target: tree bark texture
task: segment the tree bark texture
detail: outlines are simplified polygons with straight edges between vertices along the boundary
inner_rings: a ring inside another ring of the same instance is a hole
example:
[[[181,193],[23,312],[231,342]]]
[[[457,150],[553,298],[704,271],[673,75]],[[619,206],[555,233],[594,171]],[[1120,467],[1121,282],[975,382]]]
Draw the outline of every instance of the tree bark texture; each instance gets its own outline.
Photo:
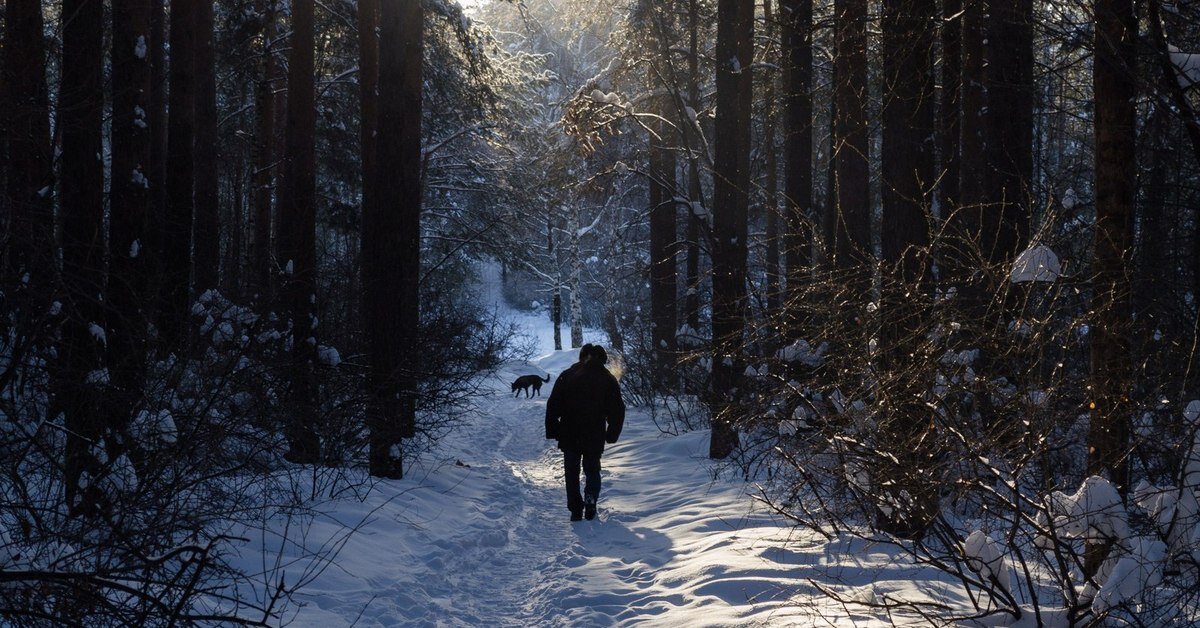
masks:
[[[318,391],[315,373],[317,354],[315,238],[315,102],[314,65],[314,0],[295,0],[292,5],[292,32],[288,62],[288,92],[282,184],[279,201],[279,231],[283,267],[281,293],[291,326],[292,375],[291,410],[285,431],[289,444],[288,459],[300,463],[314,463],[320,458],[320,444],[316,432]]]
[[[11,244],[6,263],[9,276],[18,283],[29,273],[31,286],[48,286],[55,273],[56,264],[52,201],[53,178],[45,52],[43,38],[44,20],[40,0],[7,0],[5,7],[7,24],[4,61],[4,77],[8,132],[8,156],[6,189],[10,204],[8,222]]]
[[[192,256],[194,154],[193,150],[196,79],[194,71],[194,38],[196,5],[199,0],[174,0],[171,4],[170,27],[170,52],[166,168],[165,176],[166,200],[159,256],[162,263],[161,307],[159,313],[159,331],[164,345],[168,350],[181,348],[188,329]]]
[[[273,84],[275,73],[274,42],[276,35],[274,1],[270,0],[256,0],[256,12],[261,18],[259,37],[259,65],[255,91],[255,127],[251,155],[253,171],[252,194],[253,199],[252,222],[253,226],[250,281],[256,300],[261,303],[270,301],[272,272],[271,254],[272,250],[272,204],[275,151],[275,99]],[[365,71],[359,71],[361,81]]]
[[[107,383],[103,368],[104,337],[102,301],[105,280],[102,139],[103,109],[103,0],[64,0],[61,88],[59,105],[62,145],[62,277],[64,322],[58,352],[60,370],[57,401],[65,416],[66,439],[65,478],[68,505],[77,511],[87,511],[95,505],[91,496],[83,494],[82,473],[88,472],[94,480],[101,471],[91,451],[94,443],[103,442],[105,424],[100,411],[101,387]]]
[[[110,262],[106,299],[109,331],[108,352],[112,386],[107,398],[112,425],[122,428],[127,424],[142,393],[146,346],[149,269],[146,251],[151,196],[150,189],[161,184],[150,179],[147,173],[151,163],[151,132],[149,121],[152,70],[149,49],[152,0],[113,0],[112,76],[113,96],[111,137],[112,156],[110,194],[109,242]]]
[[[923,352],[929,285],[930,204],[935,183],[935,99],[934,56],[938,10],[936,0],[884,0],[882,19],[883,100],[882,187],[882,257],[880,320],[881,374],[878,396],[884,411],[878,436],[901,458],[896,470],[881,472],[910,496],[907,501],[897,497],[896,503],[908,505],[879,515],[878,524],[885,531],[906,538],[920,538],[936,513],[936,490],[919,473],[934,466],[933,452],[924,436],[931,423],[929,410],[922,399],[927,383],[921,375],[921,364],[929,358]]]
[[[1094,241],[1094,260],[1093,307],[1095,322],[1091,328],[1091,425],[1088,437],[1090,473],[1105,473],[1122,491],[1127,489],[1131,364],[1129,330],[1131,311],[1129,269],[1126,254],[1132,243],[1132,221],[1136,182],[1135,155],[1137,85],[1135,81],[1137,24],[1132,0],[1096,0],[1095,60],[1093,74],[1096,110],[1095,119],[1095,160],[1096,222]]]
[[[665,121],[674,109],[670,96],[663,96],[657,100],[659,118],[651,124],[652,133],[649,142],[649,165],[650,269],[651,339],[660,372],[670,364],[675,347],[677,278],[676,273],[676,163],[674,151],[666,144],[670,127]],[[649,80],[652,89],[668,89],[663,60],[660,64],[651,64]],[[669,54],[665,40],[660,47],[662,55]],[[656,32],[656,37],[665,38],[666,33]]]
[[[867,0],[835,0],[834,102],[833,147],[834,200],[831,208],[832,214],[826,217],[826,244],[835,269],[847,269],[872,257],[870,233],[870,160],[869,123],[867,116],[868,85],[867,80]]]
[[[940,152],[940,168],[938,184],[938,199],[942,217],[950,214],[959,199],[959,184],[961,128],[960,89],[962,81],[962,0],[944,0],[940,33],[941,37],[942,55],[941,77],[942,87],[940,91],[938,135]]]
[[[813,104],[812,100],[813,80],[813,48],[812,44],[813,10],[811,0],[781,0],[779,4],[782,27],[784,90],[782,97],[783,119],[782,124],[784,173],[784,195],[786,227],[785,246],[789,300],[798,298],[804,277],[812,265],[813,229]],[[797,321],[789,321],[789,335],[798,333]]]
[[[415,356],[418,349],[420,254],[420,224],[422,200],[421,115],[422,111],[423,9],[420,0],[390,0],[380,5],[380,62],[375,189],[377,200],[364,217],[363,244],[363,281],[368,334],[371,344],[370,358],[372,395],[369,409],[370,445],[370,472],[376,476],[401,477],[403,468],[398,449],[402,438],[415,435],[416,423],[417,379],[405,365],[406,356]]]
[[[742,373],[739,369],[747,308],[746,279],[750,166],[753,37],[755,4],[752,0],[721,0],[718,4],[718,26],[716,48],[716,65],[717,111],[714,161],[712,263],[713,284],[712,335],[714,346],[712,370],[712,384],[718,410],[712,421],[710,457],[719,459],[727,457],[737,445],[738,437],[735,425],[725,409]]]
[[[195,176],[194,193],[195,220],[194,227],[194,291],[198,295],[219,286],[220,272],[220,224],[218,158],[218,141],[215,63],[213,40],[214,32],[213,0],[199,0],[196,4],[195,25],[195,77],[196,81],[194,159]]]
[[[993,3],[990,9],[990,23],[987,39],[991,52],[988,58],[988,101],[987,120],[989,137],[988,144],[988,199],[997,209],[985,212],[984,237],[986,259],[994,263],[1006,263],[1024,249],[1028,240],[1033,174],[1033,123],[1034,101],[1033,66],[1033,0],[1009,0]]]

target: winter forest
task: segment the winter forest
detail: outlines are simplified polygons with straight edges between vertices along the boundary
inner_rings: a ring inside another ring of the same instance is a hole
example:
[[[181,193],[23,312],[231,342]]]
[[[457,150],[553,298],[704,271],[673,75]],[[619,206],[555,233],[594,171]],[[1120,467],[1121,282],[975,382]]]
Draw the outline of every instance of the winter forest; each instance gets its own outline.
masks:
[[[0,626],[248,625],[497,626],[965,625],[970,626],[1200,626],[1200,1],[1171,0],[2,0],[0,39]],[[598,520],[567,521],[562,454],[542,431],[547,398],[587,342],[603,346],[628,410],[623,435],[605,450]]]

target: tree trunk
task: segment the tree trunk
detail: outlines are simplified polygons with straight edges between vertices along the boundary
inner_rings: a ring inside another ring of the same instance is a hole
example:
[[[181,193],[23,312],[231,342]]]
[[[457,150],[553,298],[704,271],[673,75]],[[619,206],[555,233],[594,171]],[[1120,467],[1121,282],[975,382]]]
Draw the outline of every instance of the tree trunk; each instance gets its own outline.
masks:
[[[11,208],[9,198],[5,188],[8,177],[8,167],[9,149],[8,144],[11,95],[7,88],[6,74],[7,58],[6,47],[7,43],[6,30],[6,21],[0,20],[5,22],[5,28],[0,29],[0,189],[4,189],[0,196],[0,241],[9,242],[11,235]],[[9,279],[6,255],[0,253],[0,285],[7,283]],[[0,7],[0,16],[4,10]]]
[[[790,301],[798,298],[804,276],[811,265],[812,237],[813,160],[812,151],[813,135],[812,4],[810,0],[780,0],[780,14],[782,21],[784,86],[783,103],[783,153],[785,168],[784,190],[786,226],[785,244],[787,264],[787,281]],[[797,320],[788,320],[789,335],[798,334]]]
[[[8,222],[11,241],[6,275],[19,283],[27,273],[30,277],[29,286],[48,292],[57,265],[55,251],[52,202],[53,177],[44,43],[43,39],[44,25],[41,4],[38,0],[7,0],[5,7],[7,25],[4,64],[5,95],[8,119],[8,164],[6,188],[11,210]]]
[[[376,137],[376,127],[378,116],[379,44],[378,38],[379,16],[379,0],[357,0],[357,21],[359,52],[359,70],[358,74],[360,103],[360,151],[362,184],[361,215],[365,216],[374,210],[367,209],[375,200],[374,186],[375,162],[377,148]]]
[[[961,125],[960,95],[962,59],[962,0],[944,0],[941,28],[942,62],[938,134],[941,159],[938,186],[938,203],[943,217],[950,214],[959,199],[959,185]]]
[[[147,39],[151,24],[151,2],[147,0],[114,0],[112,7],[113,30],[112,47],[112,91],[113,95],[111,141],[112,150],[109,231],[110,269],[107,289],[108,327],[112,331],[108,344],[112,389],[106,396],[109,420],[113,426],[123,430],[129,421],[142,393],[145,361],[149,269],[145,255],[149,218],[150,189],[160,184],[148,178],[146,169],[151,163],[151,135],[146,113],[151,109],[151,67]]]
[[[193,69],[194,19],[196,0],[175,0],[171,5],[170,28],[170,53],[166,169],[166,205],[161,243],[163,305],[159,313],[159,327],[162,340],[168,350],[180,348],[184,343],[189,317],[193,212],[193,184],[194,166],[193,143],[194,131],[195,75]]]
[[[884,0],[882,24],[883,75],[886,87],[883,95],[882,198],[882,251],[884,261],[897,266],[899,280],[924,287],[928,265],[923,255],[930,242],[928,212],[936,179],[934,171],[934,44],[937,13],[936,0]]]
[[[988,99],[987,122],[989,135],[988,144],[989,202],[999,204],[998,211],[987,211],[984,230],[986,259],[994,263],[1007,263],[1024,249],[1028,240],[1033,159],[1032,153],[1034,96],[1033,73],[1032,0],[1009,0],[991,5],[988,44],[994,52],[988,59]]]
[[[167,92],[168,72],[165,48],[167,32],[165,0],[150,0],[150,51],[151,79],[148,111],[150,142],[148,162],[146,170],[150,183],[149,198],[150,205],[142,251],[149,284],[147,290],[151,296],[145,306],[148,320],[158,321],[163,301],[162,259],[167,209],[166,161],[167,149]]]
[[[558,351],[562,350],[562,334],[561,330],[562,318],[562,309],[561,286],[556,285],[553,290],[551,315],[554,332],[554,349]]]
[[[881,280],[881,385],[878,390],[884,416],[879,435],[882,442],[900,458],[898,469],[886,476],[911,497],[910,507],[879,514],[879,528],[905,538],[920,538],[936,513],[936,489],[922,480],[920,472],[931,467],[932,452],[923,437],[931,418],[922,398],[927,383],[920,375],[925,341],[923,313],[929,300],[929,208],[936,177],[934,162],[934,51],[938,11],[936,0],[884,0],[882,22],[883,93],[882,194],[882,253],[884,264]]]
[[[703,205],[699,158],[701,147],[698,135],[698,121],[685,109],[686,119],[680,127],[688,129],[686,142],[688,150],[688,189],[689,205],[687,215],[687,237],[685,269],[686,294],[685,299],[685,319],[695,334],[700,328],[700,255],[701,219],[696,215],[695,208]],[[699,25],[698,0],[689,0],[688,7],[689,42],[688,67],[688,108],[693,112],[700,111],[698,31]]]
[[[223,257],[221,282],[223,293],[233,300],[239,302],[243,299],[243,280],[242,273],[244,257],[246,165],[244,154],[239,152],[233,161],[229,176],[230,199],[229,208],[224,221],[227,235],[225,251]]]
[[[75,512],[87,512],[96,505],[94,495],[82,493],[85,486],[95,486],[100,464],[90,452],[106,435],[99,409],[103,386],[109,382],[101,362],[105,334],[99,296],[104,290],[104,223],[102,141],[103,107],[103,0],[63,0],[61,92],[59,102],[59,122],[61,126],[63,182],[61,202],[62,234],[62,279],[65,321],[58,351],[61,368],[57,400],[65,416],[66,439],[65,482],[68,506]],[[92,481],[80,481],[85,470]]]
[[[658,119],[651,124],[652,132],[649,143],[649,259],[649,273],[651,316],[651,340],[657,363],[656,370],[664,375],[672,360],[675,348],[676,316],[676,191],[676,166],[674,152],[665,142],[670,127],[665,121],[673,108],[670,97],[664,96],[658,99]],[[651,90],[669,88],[664,66],[651,63],[649,81]],[[670,52],[661,26],[656,34],[662,44],[660,55],[665,57]]]
[[[781,272],[778,191],[778,175],[776,133],[775,75],[771,73],[764,84],[764,128],[762,142],[764,156],[765,220],[766,268],[765,277],[766,307],[768,315],[772,318],[781,311]],[[767,42],[772,42],[774,38],[776,21],[770,0],[763,0],[764,17]]]
[[[1131,382],[1131,365],[1129,337],[1131,306],[1127,255],[1131,241],[1132,219],[1136,180],[1135,158],[1136,72],[1136,51],[1137,23],[1132,0],[1096,0],[1095,59],[1093,73],[1096,110],[1095,117],[1095,172],[1096,212],[1093,307],[1095,322],[1091,328],[1091,426],[1088,437],[1089,452],[1088,471],[1096,474],[1105,473],[1122,491],[1127,490],[1129,415],[1128,399]]]
[[[571,340],[571,348],[577,349],[583,346],[583,323],[581,293],[581,282],[582,264],[580,247],[579,224],[579,210],[577,205],[572,211],[568,219],[568,229],[570,237],[568,254],[569,274],[569,317]]]
[[[834,108],[835,112],[833,133],[834,193],[833,214],[828,217],[826,241],[834,268],[848,269],[871,258],[869,191],[870,187],[869,164],[870,159],[869,124],[867,117],[867,0],[835,0]],[[868,286],[864,278],[860,276],[855,289],[865,295]]]
[[[272,201],[273,175],[274,169],[275,103],[272,82],[276,72],[274,59],[275,17],[275,3],[271,0],[256,0],[256,12],[261,18],[259,51],[260,62],[255,90],[255,127],[251,158],[253,166],[253,202],[252,219],[253,227],[250,281],[257,302],[266,303],[271,301]],[[363,81],[363,71],[359,78]]]
[[[282,295],[291,325],[292,376],[291,409],[285,431],[290,446],[286,456],[291,461],[304,464],[318,462],[321,445],[314,429],[317,419],[317,385],[314,372],[317,355],[315,296],[315,96],[314,73],[314,0],[295,0],[292,5],[292,32],[288,62],[288,93],[282,185],[279,198],[280,232],[283,270]]]
[[[415,435],[417,386],[416,376],[401,360],[412,361],[418,354],[421,190],[421,142],[423,31],[424,12],[420,0],[391,0],[381,4],[379,100],[376,164],[389,164],[387,169],[378,166],[374,175],[376,199],[364,217],[363,244],[363,278],[370,356],[372,394],[368,411],[370,434],[370,473],[375,476],[400,478],[403,470],[399,448],[402,438]]]
[[[730,414],[733,390],[738,386],[747,305],[746,279],[750,165],[753,33],[755,4],[753,0],[720,0],[718,4],[718,26],[716,48],[717,119],[715,140],[712,257],[713,276],[712,335],[713,341],[712,382],[717,411],[713,417],[709,456],[718,459],[725,458],[737,447],[738,435]]]
[[[194,290],[197,295],[219,287],[220,272],[219,189],[217,156],[217,119],[215,65],[213,42],[213,0],[199,0],[196,5],[195,75],[196,83],[194,155],[195,163],[194,202],[195,212],[194,235]]]
[[[562,350],[562,341],[561,324],[562,320],[561,275],[560,271],[553,286],[551,299],[552,303],[550,314],[554,332],[554,349],[558,351]],[[547,237],[547,255],[550,260],[556,260],[554,244],[554,222],[552,213],[547,213],[546,233]]]
[[[962,35],[961,40],[962,50],[960,94],[961,100],[961,130],[959,152],[960,175],[958,191],[961,198],[953,213],[949,215],[953,235],[977,245],[984,246],[980,241],[984,210],[983,205],[987,202],[985,186],[986,178],[986,81],[985,70],[986,14],[987,8],[985,0],[963,0],[964,4],[961,16]],[[971,273],[976,264],[962,242],[948,252],[947,267],[956,282],[960,282]]]

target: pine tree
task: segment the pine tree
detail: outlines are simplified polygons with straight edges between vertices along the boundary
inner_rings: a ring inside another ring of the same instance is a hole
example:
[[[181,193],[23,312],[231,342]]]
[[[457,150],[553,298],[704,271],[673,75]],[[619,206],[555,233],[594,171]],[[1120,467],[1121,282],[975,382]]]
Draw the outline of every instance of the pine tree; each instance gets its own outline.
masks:
[[[250,259],[252,292],[260,303],[270,301],[271,285],[272,196],[275,153],[275,99],[272,82],[275,77],[274,39],[276,35],[275,0],[256,0],[255,13],[260,21],[259,26],[257,55],[259,60],[255,88],[255,123],[251,157],[253,171],[252,182],[252,239]]]
[[[56,268],[52,202],[53,177],[45,50],[43,36],[44,20],[39,0],[7,0],[5,5],[6,33],[4,64],[5,99],[7,110],[8,154],[6,192],[12,209],[8,221],[11,249],[8,255],[7,270],[11,279],[23,283],[24,275],[29,275],[30,285],[40,289],[48,288]]]
[[[112,91],[113,97],[111,137],[112,151],[109,233],[110,266],[107,289],[108,327],[112,332],[108,343],[109,363],[112,374],[112,392],[107,396],[113,424],[121,427],[129,420],[142,390],[147,329],[148,269],[146,250],[149,217],[150,189],[162,183],[148,178],[151,156],[151,134],[148,120],[151,91],[151,57],[150,53],[151,5],[150,0],[114,0],[112,7],[113,32],[112,45]]]
[[[825,219],[826,241],[835,269],[847,269],[871,257],[869,192],[870,188],[869,166],[871,155],[868,132],[867,105],[867,0],[836,0],[834,5],[835,15],[833,158],[833,180],[834,200]],[[859,276],[858,292],[865,293],[865,278]]]
[[[66,438],[65,477],[69,507],[85,512],[95,506],[92,499],[80,491],[89,484],[80,478],[85,471],[95,478],[99,472],[92,448],[107,436],[99,406],[103,385],[108,384],[107,371],[103,368],[102,351],[107,334],[103,327],[102,297],[105,279],[102,138],[103,110],[103,28],[98,27],[103,19],[103,0],[64,0],[61,86],[59,104],[62,145],[62,189],[60,213],[62,221],[62,275],[64,324],[57,354],[59,365],[56,400],[65,416]]]
[[[712,373],[713,391],[720,408],[729,402],[740,376],[738,355],[743,342],[747,304],[746,279],[750,168],[753,33],[755,3],[751,0],[721,0],[718,4],[718,26],[716,47],[717,111],[714,164],[712,260],[713,286],[712,334],[714,349]],[[722,409],[713,417],[709,456],[718,459],[727,457],[737,445],[737,431],[727,411]]]
[[[279,197],[279,231],[282,271],[281,293],[290,324],[292,383],[291,399],[292,409],[285,430],[289,445],[288,460],[299,463],[315,463],[320,457],[320,443],[314,428],[317,418],[317,384],[314,371],[317,359],[316,278],[315,248],[316,210],[315,134],[316,130],[314,60],[314,0],[296,0],[292,5],[292,30],[288,63],[288,91],[282,185]]]
[[[1131,389],[1131,367],[1129,333],[1131,318],[1130,288],[1126,254],[1132,243],[1133,209],[1136,185],[1136,170],[1130,167],[1135,161],[1137,83],[1135,79],[1137,24],[1132,0],[1098,0],[1095,12],[1095,58],[1093,76],[1096,110],[1094,126],[1096,152],[1095,161],[1096,221],[1094,236],[1093,324],[1091,328],[1091,373],[1090,402],[1092,422],[1088,437],[1089,455],[1088,469],[1092,473],[1107,473],[1116,486],[1128,489],[1129,396]]]
[[[417,382],[414,374],[403,361],[417,354],[417,333],[419,322],[420,228],[422,200],[421,160],[423,33],[424,11],[420,0],[390,0],[380,5],[380,66],[376,164],[390,164],[387,169],[377,167],[374,180],[377,202],[368,206],[363,222],[363,271],[364,309],[369,345],[371,397],[367,413],[370,432],[370,474],[381,477],[398,478],[402,476],[401,439],[415,435]]]
[[[198,0],[195,6],[195,48],[194,67],[195,71],[194,202],[194,292],[198,295],[219,286],[220,256],[219,183],[217,157],[218,128],[217,124],[215,58],[213,42],[214,32],[213,0]]]
[[[902,470],[929,468],[933,454],[921,439],[929,423],[929,410],[921,398],[928,382],[920,376],[922,361],[929,359],[921,350],[925,339],[922,309],[929,301],[930,273],[928,252],[931,220],[928,216],[935,179],[934,129],[935,99],[934,58],[937,11],[936,0],[884,0],[882,18],[883,103],[882,116],[882,253],[883,265],[880,306],[882,359],[881,364],[887,385],[880,387],[879,397],[887,418],[879,434],[891,451],[902,452]],[[907,538],[919,538],[935,513],[936,495],[917,477],[896,477],[892,479],[913,497],[912,508],[879,515],[879,526],[885,530]]]
[[[667,122],[675,111],[674,100],[670,95],[673,88],[670,71],[670,32],[664,13],[651,9],[648,18],[652,23],[649,34],[655,55],[653,62],[648,65],[648,84],[651,90],[664,92],[655,101],[657,117],[652,123],[649,144],[650,288],[651,320],[651,340],[656,356],[659,372],[664,374],[675,347],[677,274],[676,243],[676,163],[674,150],[668,145],[670,126]]]
[[[812,155],[813,129],[812,89],[813,85],[812,0],[780,0],[784,81],[782,134],[783,138],[783,158],[785,166],[784,191],[786,226],[785,247],[789,291],[794,299],[802,283],[803,275],[811,265],[812,235],[813,160]],[[789,333],[796,333],[795,324],[789,324]]]
[[[196,0],[174,0],[171,4],[170,27],[170,49],[166,168],[165,178],[166,202],[158,255],[161,260],[162,304],[158,314],[160,335],[166,348],[177,349],[183,345],[188,326],[192,264],[193,190],[194,160],[193,149],[196,79],[193,68]]]
[[[988,97],[987,122],[988,144],[988,201],[997,207],[985,213],[984,252],[992,262],[1006,262],[1013,259],[1028,243],[1031,189],[1033,177],[1033,124],[1034,102],[1033,65],[1033,0],[1010,0],[1005,2],[995,2],[990,8],[990,21],[987,39],[990,50],[988,57]]]

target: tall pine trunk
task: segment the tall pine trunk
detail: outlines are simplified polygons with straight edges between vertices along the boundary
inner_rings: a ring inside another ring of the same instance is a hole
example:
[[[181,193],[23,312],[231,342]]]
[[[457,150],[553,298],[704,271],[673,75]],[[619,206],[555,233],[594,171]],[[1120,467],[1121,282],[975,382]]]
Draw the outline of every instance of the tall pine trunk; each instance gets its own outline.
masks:
[[[299,463],[314,463],[320,458],[320,443],[314,429],[317,419],[317,384],[314,371],[317,357],[315,290],[316,271],[315,264],[315,167],[314,0],[295,0],[292,5],[292,32],[288,62],[288,91],[282,185],[279,201],[279,231],[283,265],[282,296],[291,326],[292,407],[285,430],[289,445],[288,460]]]
[[[1093,72],[1096,112],[1094,125],[1096,153],[1095,160],[1096,220],[1094,248],[1093,310],[1096,318],[1091,328],[1091,426],[1088,437],[1089,455],[1088,468],[1091,473],[1106,473],[1121,490],[1127,490],[1129,417],[1128,397],[1131,389],[1131,364],[1129,335],[1131,309],[1128,261],[1137,171],[1129,166],[1135,162],[1135,124],[1137,87],[1135,80],[1137,24],[1132,0],[1096,0],[1095,58]]]
[[[556,275],[552,289],[550,317],[553,328],[554,347],[556,351],[562,350],[562,335],[561,331],[562,315],[562,301],[561,297],[562,283]],[[546,234],[547,238],[547,255],[549,259],[556,261],[553,213],[547,212]]]
[[[992,263],[1004,263],[1014,258],[1028,242],[1033,158],[1032,154],[1034,99],[1033,68],[1033,0],[1008,0],[992,3],[987,43],[993,52],[988,59],[988,188],[989,202],[996,205],[998,210],[988,211],[984,222],[985,254]]]
[[[831,214],[826,217],[826,241],[835,269],[849,269],[871,258],[869,191],[870,187],[869,164],[870,160],[869,123],[867,116],[867,0],[835,0],[835,41],[834,68],[833,179],[834,199]],[[864,276],[860,276],[852,288],[865,295],[868,285]]]
[[[754,0],[720,0],[718,4],[718,26],[716,48],[716,66],[717,110],[714,167],[712,266],[713,281],[712,330],[713,345],[712,382],[717,411],[713,417],[709,456],[718,459],[727,457],[737,446],[738,434],[730,413],[733,392],[738,385],[747,306],[746,279],[750,169],[753,37],[755,5]]]
[[[666,122],[674,109],[672,97],[665,95],[657,99],[658,118],[652,123],[649,145],[649,193],[650,241],[649,246],[650,268],[651,340],[656,359],[656,369],[660,375],[665,374],[675,349],[677,283],[676,278],[676,163],[674,151],[666,143],[670,127]],[[659,51],[658,63],[650,64],[648,84],[652,90],[670,91],[667,73],[669,48],[666,29],[659,23],[653,34]]]
[[[987,105],[986,96],[985,43],[987,39],[986,18],[986,0],[963,0],[964,6],[961,14],[962,44],[960,95],[961,105],[959,157],[959,177],[958,192],[961,198],[953,213],[949,214],[953,235],[981,246],[985,246],[980,242],[986,192],[987,163],[986,122]],[[975,263],[968,251],[960,246],[948,253],[947,265],[955,281],[960,282],[971,273]]]
[[[812,0],[780,0],[780,17],[782,21],[782,37],[784,82],[782,132],[783,136],[784,194],[786,225],[785,244],[789,301],[798,297],[804,276],[811,265],[813,202],[813,117],[812,92],[813,87]],[[798,333],[796,321],[789,320],[789,335]]]
[[[700,325],[700,292],[701,288],[700,259],[701,218],[696,214],[696,208],[704,206],[702,185],[700,173],[699,153],[702,148],[699,136],[699,121],[694,114],[700,109],[699,74],[699,13],[698,0],[688,0],[688,95],[681,127],[684,131],[688,155],[688,191],[689,205],[686,222],[685,299],[684,316],[693,334],[698,332]]]
[[[420,250],[420,229],[422,198],[421,158],[423,39],[423,9],[420,0],[389,0],[380,5],[380,66],[376,164],[390,164],[388,169],[377,167],[374,177],[377,202],[369,206],[363,222],[363,282],[370,353],[371,397],[368,410],[370,433],[370,474],[394,479],[402,476],[401,439],[415,435],[416,421],[417,379],[405,362],[411,362],[418,353]]]
[[[936,513],[936,490],[921,480],[920,472],[931,467],[933,454],[923,437],[932,417],[922,399],[927,383],[920,375],[925,341],[923,313],[930,300],[929,285],[930,206],[935,181],[934,146],[935,106],[934,52],[938,11],[936,0],[884,0],[881,29],[884,89],[882,116],[882,258],[880,332],[882,385],[878,390],[884,418],[878,435],[900,459],[899,468],[887,477],[912,497],[908,507],[879,514],[879,526],[886,531],[907,538],[919,538]]]
[[[43,37],[44,21],[40,0],[7,0],[5,7],[7,23],[4,60],[5,99],[7,108],[8,156],[6,190],[10,204],[8,223],[11,246],[8,254],[6,273],[9,278],[22,284],[26,273],[31,277],[28,285],[40,290],[48,290],[56,267],[52,203],[53,178],[45,52]]]
[[[765,280],[766,306],[767,312],[772,318],[781,310],[781,267],[778,192],[778,159],[776,137],[777,116],[775,76],[772,72],[764,83],[764,128],[762,142],[765,197],[765,242],[766,248],[765,261],[766,265]],[[775,40],[776,22],[771,0],[763,0],[765,28],[765,37],[769,45]]]
[[[92,497],[83,493],[84,487],[93,486],[101,467],[92,450],[106,434],[99,406],[102,388],[109,381],[101,359],[106,336],[100,296],[105,289],[102,137],[103,111],[103,0],[64,0],[61,87],[59,105],[62,145],[62,190],[60,214],[62,221],[62,276],[64,324],[58,351],[61,372],[57,384],[57,401],[65,417],[66,438],[65,479],[68,507],[85,513],[96,505]],[[81,479],[86,471],[92,480]]]
[[[213,0],[199,0],[196,5],[195,22],[195,77],[196,81],[194,159],[195,176],[194,191],[195,220],[194,225],[194,290],[197,295],[219,286],[220,254],[219,186],[217,156],[217,120],[215,62],[213,42],[214,32]]]
[[[162,265],[162,305],[159,312],[159,330],[166,350],[178,349],[184,344],[189,318],[190,285],[192,266],[193,188],[194,164],[193,144],[194,130],[195,80],[193,56],[196,0],[174,0],[171,4],[170,27],[170,50],[166,169],[166,204],[159,254]]]
[[[159,321],[159,309],[162,305],[162,253],[167,207],[166,163],[167,145],[167,91],[168,73],[165,47],[167,35],[167,20],[164,0],[150,0],[149,60],[151,69],[148,117],[150,144],[146,173],[151,183],[149,194],[150,209],[142,253],[149,282],[148,291],[151,296],[145,306],[148,320]]]
[[[130,419],[142,392],[145,358],[149,270],[146,255],[151,188],[160,186],[161,182],[149,179],[147,170],[151,162],[151,133],[147,118],[151,105],[151,57],[149,50],[151,23],[151,0],[113,0],[112,76],[113,96],[111,137],[112,150],[109,233],[110,266],[107,289],[108,327],[112,331],[108,345],[112,389],[107,396],[110,420],[114,426],[123,427]]]
[[[583,346],[583,322],[581,285],[582,265],[580,243],[579,207],[577,202],[569,214],[567,226],[569,234],[569,244],[567,253],[569,301],[568,305],[571,346],[574,350]]]
[[[959,199],[959,150],[961,126],[960,94],[962,59],[962,0],[944,0],[941,25],[941,36],[942,56],[938,134],[940,154],[940,171],[938,185],[938,200],[942,217],[950,214]]]
[[[252,184],[252,238],[250,259],[251,269],[250,274],[251,290],[259,304],[271,301],[272,201],[274,165],[275,155],[275,99],[273,84],[276,72],[274,55],[275,21],[275,0],[256,0],[255,8],[261,22],[259,26],[259,64],[255,90],[255,127],[251,155],[253,171]]]
[[[359,48],[360,143],[360,163],[362,182],[361,211],[364,216],[373,211],[367,209],[375,200],[374,185],[376,149],[376,126],[378,115],[379,43],[378,38],[379,16],[379,0],[357,0],[357,29]]]

